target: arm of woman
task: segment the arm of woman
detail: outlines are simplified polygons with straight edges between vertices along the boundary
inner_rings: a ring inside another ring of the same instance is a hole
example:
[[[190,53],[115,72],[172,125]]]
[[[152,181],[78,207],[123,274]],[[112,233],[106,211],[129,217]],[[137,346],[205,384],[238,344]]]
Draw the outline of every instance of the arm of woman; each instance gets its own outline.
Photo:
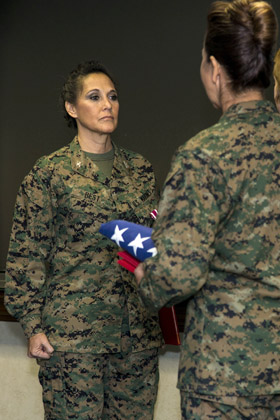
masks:
[[[210,157],[202,154],[187,151],[183,151],[174,158],[172,167],[166,181],[162,198],[159,207],[159,214],[156,220],[152,237],[157,249],[157,255],[144,261],[142,268],[136,273],[141,297],[145,304],[152,309],[159,309],[166,305],[173,305],[187,299],[201,289],[207,280],[210,262],[215,252],[213,244],[220,220],[229,208],[229,203],[222,174],[218,167],[212,162]]]
[[[21,322],[25,334],[28,338],[43,332],[41,325],[41,312],[44,301],[44,290],[46,275],[46,266],[45,262],[52,248],[52,226],[53,220],[52,209],[49,190],[49,181],[46,171],[43,171],[39,166],[35,166],[24,180],[19,190],[16,201],[13,223],[7,259],[6,272],[5,295],[5,305],[9,313]]]

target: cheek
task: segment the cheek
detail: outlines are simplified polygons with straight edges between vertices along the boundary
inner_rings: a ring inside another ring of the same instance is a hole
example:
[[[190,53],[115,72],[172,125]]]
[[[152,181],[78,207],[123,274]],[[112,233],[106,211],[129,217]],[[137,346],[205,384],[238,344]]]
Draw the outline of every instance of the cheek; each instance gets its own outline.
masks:
[[[118,116],[119,110],[119,103],[115,103],[116,104],[113,104],[114,113],[117,117]]]
[[[202,65],[201,64],[200,71],[200,75],[202,83],[205,89],[206,89],[206,79],[205,70],[204,70]]]
[[[275,81],[274,90],[274,98],[277,98],[279,96],[278,93],[278,87],[276,82]]]
[[[205,86],[206,81],[207,69],[207,65],[204,59],[201,61],[200,70],[200,74],[201,80],[204,86]]]
[[[202,70],[203,65],[201,61],[200,68],[200,77],[202,81],[203,77],[202,74],[203,72],[203,68]]]
[[[81,108],[81,116],[85,117],[85,118],[89,117],[90,118],[94,118],[96,115],[96,110],[94,106],[85,104]]]

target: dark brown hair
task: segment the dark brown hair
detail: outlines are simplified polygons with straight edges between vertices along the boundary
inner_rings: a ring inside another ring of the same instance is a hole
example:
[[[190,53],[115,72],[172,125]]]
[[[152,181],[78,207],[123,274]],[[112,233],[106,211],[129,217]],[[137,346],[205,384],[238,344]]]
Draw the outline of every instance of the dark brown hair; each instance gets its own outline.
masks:
[[[205,39],[205,48],[207,57],[214,56],[219,63],[224,67],[231,81],[231,87],[234,92],[239,93],[244,90],[254,88],[263,89],[269,87],[273,64],[274,48],[276,43],[278,26],[275,13],[271,6],[266,1],[246,0],[233,0],[232,2],[222,1],[216,1],[212,3],[208,15],[208,24]]]
[[[64,118],[65,118],[69,127],[77,128],[76,120],[68,114],[65,108],[65,103],[66,101],[72,104],[75,104],[77,99],[78,94],[82,91],[83,83],[83,79],[88,75],[94,73],[102,73],[106,75],[112,82],[116,87],[116,84],[112,76],[103,64],[95,60],[91,60],[80,63],[75,69],[71,71],[66,80],[61,90],[60,99],[64,114]]]

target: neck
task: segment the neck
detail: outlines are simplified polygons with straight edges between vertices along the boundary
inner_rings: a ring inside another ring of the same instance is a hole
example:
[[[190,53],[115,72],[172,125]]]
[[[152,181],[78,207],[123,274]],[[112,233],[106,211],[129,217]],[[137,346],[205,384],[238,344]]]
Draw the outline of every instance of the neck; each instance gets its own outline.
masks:
[[[237,95],[230,93],[226,95],[224,95],[224,98],[221,98],[221,106],[223,113],[230,107],[235,104],[243,102],[255,101],[264,99],[264,95],[263,95],[262,91],[256,90],[251,90],[253,91],[248,91],[244,93]]]
[[[92,133],[89,135],[84,135],[86,134],[78,132],[78,139],[81,149],[84,151],[97,154],[102,154],[108,152],[112,149],[112,145],[111,138],[110,134],[102,134]]]

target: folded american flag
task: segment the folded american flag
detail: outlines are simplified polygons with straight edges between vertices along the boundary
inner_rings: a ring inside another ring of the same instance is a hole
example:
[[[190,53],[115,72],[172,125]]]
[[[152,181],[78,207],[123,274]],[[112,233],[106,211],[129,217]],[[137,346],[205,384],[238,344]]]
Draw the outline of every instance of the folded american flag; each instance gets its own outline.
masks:
[[[147,227],[142,225],[130,222],[123,220],[112,220],[112,221],[102,224],[99,231],[104,235],[113,241],[119,246],[125,250],[134,258],[139,261],[144,261],[145,259],[156,255],[157,251],[151,238],[152,228]],[[122,254],[123,257],[126,254]]]

